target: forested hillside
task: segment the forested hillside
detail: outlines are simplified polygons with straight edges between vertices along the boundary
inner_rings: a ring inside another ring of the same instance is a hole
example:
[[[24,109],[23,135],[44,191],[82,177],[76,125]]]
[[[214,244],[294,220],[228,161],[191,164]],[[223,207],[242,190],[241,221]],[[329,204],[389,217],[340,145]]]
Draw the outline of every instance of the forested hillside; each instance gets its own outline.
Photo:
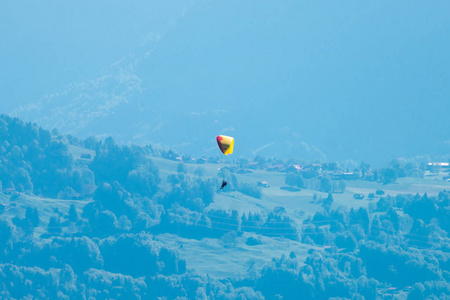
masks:
[[[442,171],[432,179],[424,178],[427,171],[418,164],[395,164],[379,170],[370,170],[367,164],[360,164],[358,176],[334,164],[303,162],[291,162],[259,157],[224,161],[215,157],[195,159],[189,156],[152,147],[117,145],[111,137],[101,141],[94,138],[83,140],[42,129],[36,125],[3,115],[0,119],[0,298],[102,299],[107,298],[146,299],[164,298],[205,299],[326,299],[334,297],[353,299],[376,299],[381,297],[411,299],[446,299],[450,293],[450,192]],[[420,187],[432,193],[401,192],[406,185],[410,192]],[[218,188],[223,177],[230,183],[223,191]]]

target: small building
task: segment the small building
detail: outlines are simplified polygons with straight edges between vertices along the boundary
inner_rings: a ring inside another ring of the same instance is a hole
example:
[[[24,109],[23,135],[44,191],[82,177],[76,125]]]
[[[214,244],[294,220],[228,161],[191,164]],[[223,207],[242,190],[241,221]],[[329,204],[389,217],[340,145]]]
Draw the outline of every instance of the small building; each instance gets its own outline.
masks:
[[[365,199],[364,198],[365,196],[363,194],[357,193],[353,195],[353,198],[359,200]]]
[[[286,171],[289,172],[297,173],[302,171],[302,167],[301,166],[296,164],[297,165],[291,165],[287,167]]]
[[[197,160],[198,165],[199,164],[206,164],[207,163],[207,159],[203,157]]]
[[[270,186],[268,182],[266,181],[259,181],[258,184],[259,188],[260,187],[266,188]]]
[[[343,179],[346,180],[356,180],[360,178],[360,174],[355,172],[344,172],[342,176]]]
[[[194,158],[192,157],[188,157],[184,160],[182,161],[189,164],[194,164],[198,161]]]
[[[432,171],[433,171],[437,168],[445,169],[449,169],[450,165],[448,162],[431,162],[427,164],[427,170]]]

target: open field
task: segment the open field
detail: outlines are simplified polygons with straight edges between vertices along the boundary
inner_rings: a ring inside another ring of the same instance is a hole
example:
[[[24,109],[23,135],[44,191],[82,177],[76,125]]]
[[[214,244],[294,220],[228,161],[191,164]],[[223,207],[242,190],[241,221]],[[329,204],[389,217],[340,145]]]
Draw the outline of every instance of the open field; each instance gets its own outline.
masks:
[[[306,257],[308,251],[312,246],[284,239],[259,236],[263,244],[255,246],[246,246],[245,241],[249,234],[245,232],[243,236],[237,238],[234,246],[226,247],[223,240],[206,238],[199,241],[182,238],[169,234],[160,235],[155,237],[164,244],[178,249],[181,257],[186,260],[188,267],[201,274],[222,278],[237,276],[243,273],[252,266],[259,271],[273,257],[288,255],[292,251],[299,257]],[[259,199],[248,196],[236,191],[218,191],[215,196],[214,201],[206,210],[219,209],[228,211],[237,210],[239,214],[258,213],[262,216],[266,216],[277,207],[284,207],[286,215],[295,222],[301,234],[302,222],[307,218],[322,210],[321,200],[326,198],[328,194],[313,190],[305,189],[298,191],[291,191],[285,188],[285,173],[255,170],[251,173],[243,174],[235,174],[238,182],[243,182],[256,184],[260,181],[267,181],[270,186],[262,189],[262,197]],[[369,200],[368,195],[382,189],[386,195],[394,196],[400,193],[422,194],[427,193],[431,195],[436,194],[445,189],[450,190],[450,184],[436,177],[427,177],[422,179],[412,178],[401,178],[395,183],[385,185],[380,183],[360,180],[346,181],[346,190],[342,193],[333,193],[333,209],[340,207],[345,209],[367,207],[369,203],[378,201],[379,196]],[[233,166],[225,164],[184,164],[188,174],[193,174],[197,168],[202,168],[204,177],[216,179],[219,186],[221,179],[217,176],[220,168]],[[179,162],[171,161],[159,158],[151,158],[159,168],[162,181],[162,186],[168,189],[170,185],[166,180],[170,174],[176,174]],[[363,200],[358,200],[353,197],[356,192],[365,195]]]
[[[12,196],[0,193],[0,204],[4,205],[5,210],[1,216],[2,218],[10,220],[15,217],[24,218],[27,207],[37,208],[40,220],[39,224],[35,229],[34,234],[38,236],[43,233],[47,232],[47,226],[51,217],[52,216],[58,214],[63,215],[67,215],[71,205],[74,204],[78,214],[81,214],[84,206],[91,201],[91,199],[75,200],[67,200],[46,198],[32,195],[20,194],[18,196]],[[70,229],[69,228],[62,226],[63,232]],[[13,200],[11,202],[11,196]]]
[[[238,210],[239,213],[257,212],[266,215],[276,207],[284,207],[288,215],[298,222],[322,209],[320,199],[326,198],[327,194],[315,190],[303,189],[299,191],[290,191],[282,188],[286,188],[285,179],[286,173],[272,172],[261,170],[255,170],[251,173],[245,174],[235,174],[238,182],[243,182],[256,184],[260,181],[267,181],[271,187],[262,189],[262,198],[258,199],[247,196],[237,192],[230,192],[224,191],[216,194],[214,203],[210,205],[209,209]],[[371,202],[376,202],[378,198],[368,200],[369,193],[374,193],[378,190],[383,190],[385,194],[395,196],[400,193],[413,194],[424,194],[435,195],[444,190],[450,190],[450,182],[443,181],[441,176],[429,176],[422,178],[400,178],[394,183],[388,184],[359,180],[346,181],[346,188],[344,193],[333,193],[333,208],[341,207],[348,208],[366,207]],[[219,185],[221,178],[217,177],[220,168],[234,166],[225,164],[184,164],[188,173],[193,174],[197,168],[203,168],[205,177],[216,179]],[[158,158],[151,158],[159,168],[163,187],[169,188],[166,178],[171,174],[176,174],[177,167],[179,162]],[[365,195],[364,200],[357,200],[352,197],[357,193]],[[314,197],[319,200],[314,201]]]
[[[260,270],[271,258],[285,255],[289,256],[292,251],[302,262],[306,257],[309,249],[313,249],[320,250],[321,248],[308,245],[286,239],[263,237],[259,237],[261,244],[254,246],[249,246],[245,244],[246,239],[252,235],[245,232],[242,236],[237,238],[235,244],[228,246],[220,239],[213,239],[205,238],[200,241],[182,238],[171,234],[156,235],[156,239],[172,249],[177,249],[180,254],[181,258],[186,260],[188,268],[194,268],[197,273],[219,278],[227,278],[242,275],[249,269],[252,268],[259,273]]]
[[[274,257],[289,255],[292,251],[302,262],[310,249],[323,249],[282,238],[273,238],[244,232],[242,236],[234,237],[234,242],[230,244],[223,239],[205,238],[199,240],[183,238],[172,234],[158,234],[154,238],[170,249],[177,249],[181,258],[186,260],[187,268],[200,274],[220,278],[228,278],[243,275],[251,268],[260,273],[260,269]],[[293,190],[287,189],[285,182],[286,173],[257,170],[244,174],[235,174],[238,183],[247,183],[256,184],[260,181],[267,181],[270,186],[262,189],[262,195],[260,199],[248,196],[236,191],[218,189],[221,179],[218,174],[221,167],[234,167],[228,164],[184,164],[188,175],[195,177],[194,173],[199,168],[203,169],[203,178],[210,178],[217,181],[217,191],[214,197],[214,202],[206,208],[205,213],[214,209],[219,209],[228,211],[237,210],[240,216],[249,212],[260,214],[263,218],[275,209],[280,207],[284,208],[285,215],[290,217],[295,223],[301,234],[302,222],[307,218],[322,210],[322,202],[329,194],[309,189]],[[359,180],[347,181],[345,192],[332,194],[334,200],[332,208],[337,208],[341,207],[345,209],[366,207],[372,202],[376,202],[379,198],[368,200],[368,194],[373,193],[377,190],[383,190],[385,194],[394,196],[400,193],[419,194],[427,193],[432,196],[443,190],[450,190],[450,183],[433,176],[428,176],[422,179],[412,178],[399,178],[396,183],[384,185],[380,183]],[[46,232],[50,217],[58,213],[62,216],[67,214],[71,204],[74,204],[80,215],[83,207],[93,199],[73,200],[54,199],[24,194],[13,196],[0,193],[0,203],[6,208],[0,217],[10,219],[25,216],[26,207],[30,206],[38,209],[41,224],[33,231],[36,237]],[[179,162],[161,158],[151,157],[153,161],[158,168],[161,179],[160,191],[155,198],[170,190],[171,184],[167,182],[167,177],[172,174],[176,174]],[[93,154],[80,147],[72,147],[71,151],[77,159],[82,159],[81,154]],[[249,236],[255,236],[261,241],[260,245],[250,246],[245,243]],[[76,228],[63,227],[63,233],[75,232]],[[356,200],[353,196],[356,192],[366,196],[361,200]]]
[[[394,183],[387,184],[385,185],[380,183],[364,181],[347,181],[347,190],[356,193],[360,193],[367,194],[374,191],[378,189],[385,191],[385,193],[394,196],[401,193],[408,194],[415,194],[417,193],[422,194],[426,193],[430,195],[434,195],[444,190],[450,190],[450,183],[439,179],[435,177],[413,178],[405,177],[407,178],[400,178]]]

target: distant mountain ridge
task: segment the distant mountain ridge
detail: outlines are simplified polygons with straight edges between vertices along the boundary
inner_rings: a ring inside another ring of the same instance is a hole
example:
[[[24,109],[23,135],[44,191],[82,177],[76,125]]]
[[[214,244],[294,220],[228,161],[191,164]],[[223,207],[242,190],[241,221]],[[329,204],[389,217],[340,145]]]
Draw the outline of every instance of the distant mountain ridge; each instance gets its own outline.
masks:
[[[285,157],[295,157],[299,155],[303,158],[313,160],[326,158],[325,154],[315,147],[307,144],[296,134],[291,132],[289,128],[278,128],[277,139],[273,139],[274,128],[267,132],[267,138],[256,141],[241,133],[237,132],[233,126],[236,122],[231,112],[225,110],[203,111],[198,112],[192,111],[172,111],[165,114],[151,108],[151,104],[138,99],[142,96],[141,80],[135,75],[122,73],[118,75],[109,75],[84,83],[71,85],[63,91],[47,96],[39,102],[19,107],[12,114],[29,121],[35,122],[47,129],[57,128],[61,132],[83,138],[91,136],[104,137],[111,136],[120,143],[152,144],[164,148],[172,148],[177,151],[196,156],[211,156],[218,155],[214,139],[217,134],[222,133],[235,136],[239,139],[236,155],[246,156],[263,155],[269,150],[276,156]],[[231,120],[226,128],[227,118]]]
[[[375,14],[383,8],[364,8],[361,15],[355,15],[333,5],[323,9],[292,3],[263,3],[256,7],[236,1],[205,1],[178,18],[173,26],[152,43],[130,46],[132,53],[96,78],[71,84],[59,92],[45,96],[37,103],[23,106],[11,113],[28,121],[34,121],[47,128],[57,127],[63,132],[81,136],[112,136],[120,143],[154,144],[197,156],[214,156],[214,137],[218,134],[228,134],[236,137],[236,156],[251,156],[258,153],[264,156],[294,157],[312,160],[364,160],[384,164],[393,157],[406,157],[425,154],[442,155],[449,152],[450,129],[444,121],[450,108],[443,87],[445,80],[423,81],[411,84],[423,69],[406,56],[392,56],[396,49],[404,49],[402,43],[414,38],[420,40],[424,38],[416,25],[409,23],[391,27],[389,22],[396,18],[396,10],[386,16],[388,22],[374,29],[361,17],[378,22]],[[428,29],[439,37],[436,20]],[[423,67],[432,66],[435,58],[430,56]],[[317,28],[315,16],[321,16],[322,28]],[[409,47],[412,57],[421,51],[415,47]],[[380,33],[388,27],[390,35],[385,37]],[[410,72],[400,71],[408,67]]]
[[[23,116],[25,119],[37,122],[42,126],[46,128],[58,128],[68,134],[96,135],[92,130],[93,124],[94,123],[114,113],[116,109],[129,102],[126,100],[134,95],[140,86],[140,80],[134,75],[123,72],[107,75],[82,83],[75,83],[70,85],[63,90],[52,94],[47,95],[38,102],[22,106],[13,111],[13,115]]]

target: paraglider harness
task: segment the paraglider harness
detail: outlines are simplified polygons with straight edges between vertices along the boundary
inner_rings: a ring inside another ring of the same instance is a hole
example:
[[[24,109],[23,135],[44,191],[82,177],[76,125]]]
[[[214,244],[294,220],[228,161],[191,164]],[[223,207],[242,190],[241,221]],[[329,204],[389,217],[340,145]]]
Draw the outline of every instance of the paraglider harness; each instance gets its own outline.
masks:
[[[228,183],[224,180],[223,179],[220,189],[222,190],[227,184]]]

